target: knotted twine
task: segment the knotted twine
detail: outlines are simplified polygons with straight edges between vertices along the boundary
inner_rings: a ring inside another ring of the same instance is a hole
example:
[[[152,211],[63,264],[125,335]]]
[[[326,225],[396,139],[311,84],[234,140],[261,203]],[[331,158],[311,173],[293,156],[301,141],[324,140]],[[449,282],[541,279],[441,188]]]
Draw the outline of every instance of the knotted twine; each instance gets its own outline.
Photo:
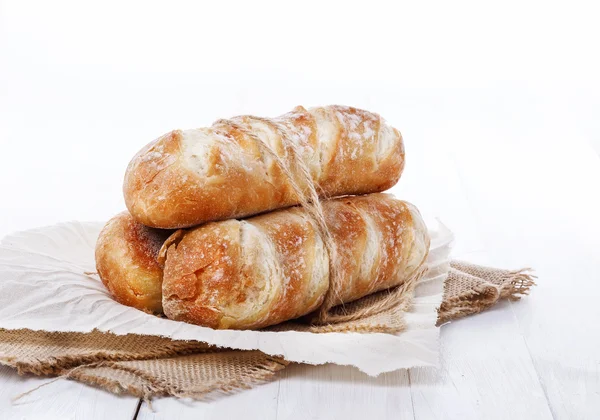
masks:
[[[328,227],[319,196],[327,199],[323,191],[319,194],[315,182],[296,142],[289,136],[288,129],[280,123],[271,119],[247,115],[239,117],[261,122],[272,128],[283,139],[284,156],[283,160],[270,145],[244,126],[229,119],[219,119],[213,125],[223,125],[231,127],[252,139],[257,145],[261,153],[261,158],[266,154],[273,159],[276,164],[286,177],[301,207],[306,211],[323,242],[329,258],[329,286],[320,307],[312,314],[308,318],[312,324],[327,324],[335,322],[344,322],[363,318],[389,309],[405,302],[407,297],[411,295],[418,280],[425,272],[424,264],[408,276],[402,285],[388,290],[375,305],[356,306],[350,311],[346,311],[344,304],[339,305],[338,295],[344,283],[340,273],[337,245]],[[305,185],[304,189],[299,185]]]

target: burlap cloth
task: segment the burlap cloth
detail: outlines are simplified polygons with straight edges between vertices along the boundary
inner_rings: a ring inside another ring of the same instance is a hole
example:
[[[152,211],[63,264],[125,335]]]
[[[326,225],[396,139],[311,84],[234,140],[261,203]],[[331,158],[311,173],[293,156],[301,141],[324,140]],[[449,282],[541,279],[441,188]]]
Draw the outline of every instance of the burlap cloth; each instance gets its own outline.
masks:
[[[99,386],[113,393],[124,393],[147,399],[156,396],[207,398],[213,393],[247,388],[271,378],[288,364],[285,360],[256,351],[218,349],[199,342],[181,341],[152,336],[130,335],[121,336],[97,331],[90,333],[56,333],[26,330],[0,330],[0,363],[17,369],[20,374],[47,375],[70,378],[87,384]],[[438,324],[488,309],[501,299],[517,300],[534,285],[533,276],[525,270],[511,271],[479,266],[454,260],[445,284],[443,300],[438,311]],[[312,326],[296,322],[276,326],[271,330],[299,330],[316,332],[347,331],[399,333],[404,327],[402,314],[410,307],[415,280],[391,291],[381,292],[336,309],[339,322],[324,326]],[[390,301],[390,294],[401,294],[403,298],[394,298],[397,304],[391,308],[383,303]]]

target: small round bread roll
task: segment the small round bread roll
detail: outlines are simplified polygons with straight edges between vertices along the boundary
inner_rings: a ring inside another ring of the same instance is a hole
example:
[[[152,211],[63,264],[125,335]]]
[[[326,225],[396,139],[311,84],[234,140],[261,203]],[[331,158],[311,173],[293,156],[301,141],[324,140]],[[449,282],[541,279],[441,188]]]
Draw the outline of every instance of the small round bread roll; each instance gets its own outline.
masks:
[[[102,281],[117,302],[151,313],[162,314],[162,284],[163,270],[157,259],[159,250],[172,231],[149,228],[135,221],[128,212],[123,212],[112,218],[102,230],[97,241],[95,254],[97,271]]]

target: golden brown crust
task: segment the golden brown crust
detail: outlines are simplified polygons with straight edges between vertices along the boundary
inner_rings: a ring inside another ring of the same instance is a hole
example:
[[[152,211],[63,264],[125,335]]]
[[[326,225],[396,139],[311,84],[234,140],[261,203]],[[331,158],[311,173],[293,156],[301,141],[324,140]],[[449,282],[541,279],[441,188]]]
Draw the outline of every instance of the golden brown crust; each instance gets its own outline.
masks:
[[[238,239],[239,233],[239,221],[233,220],[219,223],[210,223],[186,233],[179,242],[171,244],[168,248],[164,274],[165,278],[177,278],[177,281],[163,282],[163,306],[168,318],[191,322],[197,319],[205,320],[204,326],[217,327],[223,315],[211,306],[211,296],[220,296],[224,305],[229,304],[225,299],[240,299],[248,279],[242,269],[241,251]],[[207,296],[205,305],[193,305],[197,296]]]
[[[318,108],[315,112],[324,114],[323,118],[334,121],[338,130],[331,158],[326,161],[323,166],[325,170],[319,182],[319,187],[329,196],[356,194],[364,194],[384,191],[395,185],[399,179],[404,167],[404,150],[402,138],[400,132],[392,127],[397,140],[393,151],[380,161],[373,158],[377,153],[378,142],[369,140],[368,132],[379,133],[381,128],[381,119],[379,115],[356,108],[337,106]],[[348,141],[348,139],[365,136],[361,141]]]
[[[322,197],[383,191],[396,183],[404,167],[404,149],[400,133],[384,123],[379,115],[351,107],[330,106],[305,110],[302,106],[278,118],[269,119],[244,116],[218,121],[210,128],[184,131],[177,130],[160,137],[140,151],[129,164],[124,181],[124,194],[127,207],[136,220],[148,226],[163,228],[176,228],[187,227],[210,221],[243,217],[299,203],[288,178],[261,144],[267,144],[282,159],[289,164],[293,153],[289,146],[294,143]]]
[[[321,303],[329,283],[326,267],[316,273],[314,267],[318,263],[315,258],[315,254],[321,253],[326,254],[324,246],[312,222],[301,208],[294,208],[284,211],[280,211],[255,217],[247,221],[262,232],[274,247],[274,255],[277,259],[275,266],[281,270],[281,275],[285,284],[278,297],[265,313],[256,328],[275,324],[307,314],[318,307]],[[267,255],[257,259],[257,263],[263,262]],[[235,322],[235,327],[239,328],[239,323]],[[251,270],[253,265],[248,265]]]
[[[162,313],[162,294],[161,290],[162,276],[162,269],[156,258],[160,248],[171,231],[163,231],[146,227],[135,221],[126,211],[112,218],[105,226],[101,232],[97,241],[95,254],[97,271],[104,284],[115,299],[121,303],[147,312]]]
[[[314,294],[310,289],[312,271],[307,270],[306,263],[319,248],[315,246],[315,231],[303,213],[297,209],[260,216],[249,222],[233,220],[207,224],[186,233],[181,240],[168,248],[165,269],[165,278],[173,280],[163,282],[163,303],[165,312],[169,318],[216,328],[258,328],[298,317],[318,307],[322,300],[323,293]],[[274,250],[273,254],[265,255],[260,248],[260,240],[264,237],[268,238]],[[264,277],[257,268],[257,262],[273,268]],[[268,282],[285,280],[285,287],[272,286]],[[243,235],[257,235],[252,238],[243,239]],[[319,286],[324,290],[328,287],[326,283]],[[243,234],[244,229],[252,230]],[[264,293],[267,288],[271,293]]]
[[[405,270],[414,242],[416,224],[408,203],[393,199],[384,194],[373,194],[366,196],[360,196],[335,201],[339,204],[343,203],[346,212],[354,215],[354,220],[341,223],[335,219],[341,211],[327,212],[328,226],[335,239],[340,255],[340,265],[345,268],[342,277],[343,283],[333,292],[336,297],[336,304],[347,303],[372,293],[401,284],[410,275]],[[363,254],[369,240],[375,241],[377,252],[373,259],[367,260]],[[426,258],[429,242],[419,251],[423,254],[421,262]],[[369,238],[368,227],[370,223],[377,237]],[[357,236],[366,239],[359,242]]]
[[[242,221],[232,220],[207,224],[188,231],[181,240],[168,246],[163,286],[163,302],[165,314],[170,318],[215,328],[260,328],[298,317],[315,310],[321,303],[329,287],[329,262],[326,249],[314,225],[302,209],[297,207],[265,214]],[[429,246],[427,233],[418,213],[412,205],[383,194],[372,194],[367,196],[351,197],[323,202],[323,210],[338,251],[339,265],[344,281],[334,292],[339,303],[347,303],[371,293],[401,284],[424,262]]]

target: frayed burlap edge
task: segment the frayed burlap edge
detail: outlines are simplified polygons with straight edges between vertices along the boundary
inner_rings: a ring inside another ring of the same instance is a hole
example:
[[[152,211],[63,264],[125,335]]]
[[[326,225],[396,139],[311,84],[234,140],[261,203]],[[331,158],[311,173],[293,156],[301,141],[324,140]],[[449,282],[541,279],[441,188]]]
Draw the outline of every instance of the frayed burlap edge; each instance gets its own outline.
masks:
[[[281,358],[270,356],[260,353],[257,360],[253,360],[246,366],[243,373],[215,381],[207,378],[207,382],[194,390],[187,390],[178,385],[157,378],[141,369],[124,366],[119,362],[99,363],[95,366],[83,366],[83,369],[74,369],[64,377],[103,388],[115,394],[126,394],[147,400],[156,397],[165,397],[190,398],[198,400],[208,400],[222,394],[229,394],[271,381],[275,374],[286,367],[290,363]],[[127,373],[136,379],[129,383],[124,379]],[[108,369],[107,373],[98,372],[99,367]],[[240,366],[235,366],[236,370],[240,370]]]
[[[29,373],[36,375],[61,375],[66,371],[81,365],[93,365],[100,362],[141,360],[164,358],[206,352],[213,352],[226,350],[197,341],[175,340],[163,337],[132,334],[120,335],[95,330],[89,333],[36,331],[29,329],[8,330],[0,328],[0,364],[15,368],[20,375]],[[63,354],[70,350],[71,354]],[[2,354],[12,354],[7,357]]]
[[[289,363],[280,357],[270,356],[258,351],[229,351],[237,355],[252,355],[246,360],[221,360],[219,355],[211,364],[222,364],[229,373],[216,379],[210,371],[188,377],[188,382],[193,382],[193,386],[184,387],[176,381],[170,381],[160,377],[158,373],[149,368],[143,369],[132,366],[127,366],[127,362],[141,362],[161,363],[187,356],[181,355],[172,358],[119,361],[100,361],[92,363],[82,364],[70,369],[59,370],[54,368],[50,369],[43,369],[44,362],[39,363],[40,369],[18,370],[19,374],[33,373],[39,375],[51,375],[56,377],[49,381],[14,397],[12,401],[16,401],[60,379],[72,379],[93,386],[97,386],[115,394],[126,394],[149,401],[153,397],[165,397],[190,398],[200,400],[209,400],[221,394],[228,394],[267,382],[273,378],[275,374],[286,367]],[[202,357],[202,353],[187,355],[192,358]],[[0,358],[0,364],[12,366]],[[52,372],[42,374],[33,372]]]
[[[503,285],[500,289],[500,298],[505,298],[514,301],[520,300],[522,296],[529,294],[531,287],[536,285],[535,279],[538,277],[527,272],[532,271],[531,267],[516,271],[512,271],[507,274]]]
[[[480,266],[460,261],[451,261],[451,268],[446,281],[443,300],[438,311],[438,318],[437,325],[441,325],[452,320],[484,311],[494,305],[501,299],[508,299],[512,301],[517,301],[523,296],[529,294],[531,287],[536,285],[535,280],[536,276],[530,273],[532,269],[528,268],[512,271]],[[468,281],[472,284],[469,288],[460,285]]]

